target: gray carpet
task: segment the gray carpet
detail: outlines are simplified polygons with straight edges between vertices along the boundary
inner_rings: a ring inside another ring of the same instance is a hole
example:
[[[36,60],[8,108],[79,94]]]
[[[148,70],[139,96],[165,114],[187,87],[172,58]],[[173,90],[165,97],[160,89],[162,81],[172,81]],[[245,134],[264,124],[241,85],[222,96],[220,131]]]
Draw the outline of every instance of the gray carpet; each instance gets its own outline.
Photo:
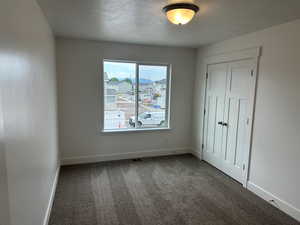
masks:
[[[244,188],[236,182],[211,166],[190,155],[173,156],[143,159],[139,161],[128,160],[73,166],[62,167],[49,225],[299,225],[299,223]]]

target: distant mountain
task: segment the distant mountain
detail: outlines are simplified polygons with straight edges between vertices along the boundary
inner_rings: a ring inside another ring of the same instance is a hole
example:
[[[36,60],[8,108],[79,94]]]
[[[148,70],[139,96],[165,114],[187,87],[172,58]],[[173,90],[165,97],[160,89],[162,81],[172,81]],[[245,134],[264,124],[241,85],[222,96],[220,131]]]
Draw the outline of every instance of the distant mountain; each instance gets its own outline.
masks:
[[[148,79],[140,78],[139,81],[140,84],[150,84],[155,83],[159,84],[157,83],[162,84],[166,84],[166,79],[164,79],[153,81]],[[128,79],[132,81],[132,83],[135,83],[135,79],[133,78],[123,78],[125,79],[121,79],[120,81],[124,81],[124,80]]]
[[[166,81],[168,80],[164,79],[160,79],[162,80],[155,81],[155,83],[160,84],[166,84]]]
[[[139,81],[140,84],[151,84],[154,82],[152,80],[140,78]],[[135,83],[135,79],[129,78],[130,79],[131,79],[133,83]]]
[[[154,82],[151,80],[140,78],[139,81],[140,84],[151,84]]]

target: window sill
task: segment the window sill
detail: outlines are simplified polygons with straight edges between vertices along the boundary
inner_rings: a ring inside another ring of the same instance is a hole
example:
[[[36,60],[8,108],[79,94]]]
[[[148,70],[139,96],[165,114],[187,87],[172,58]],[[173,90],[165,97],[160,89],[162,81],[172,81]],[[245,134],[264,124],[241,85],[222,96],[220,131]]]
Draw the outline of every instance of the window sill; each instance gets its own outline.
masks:
[[[105,133],[122,133],[139,132],[160,131],[167,131],[172,129],[170,127],[166,127],[164,128],[148,128],[132,129],[123,129],[117,130],[119,129],[113,130],[103,130],[100,132]]]

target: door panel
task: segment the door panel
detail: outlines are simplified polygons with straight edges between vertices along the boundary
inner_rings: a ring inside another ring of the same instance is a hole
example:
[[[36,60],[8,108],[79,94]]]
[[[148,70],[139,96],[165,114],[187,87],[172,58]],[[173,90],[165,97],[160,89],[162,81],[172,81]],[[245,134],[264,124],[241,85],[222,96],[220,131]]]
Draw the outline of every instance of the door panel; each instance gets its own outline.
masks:
[[[224,111],[224,106],[226,87],[226,80],[228,64],[217,64],[208,66],[207,92],[206,105],[206,113],[205,128],[204,145],[204,149],[203,153],[204,155],[204,159],[212,164],[218,168],[221,168],[220,160],[221,156],[222,146],[222,136],[223,131],[222,126],[217,123],[223,121]]]
[[[208,99],[207,108],[208,112],[207,123],[207,129],[206,146],[207,146],[206,151],[212,153],[214,152],[215,128],[214,123],[215,125],[216,116],[215,118],[216,112],[216,107],[215,100],[217,99],[212,97],[214,96],[210,96]]]
[[[235,156],[234,163],[237,167],[242,168],[243,164],[244,156],[244,149],[248,146],[245,146],[247,142],[246,139],[247,129],[247,125],[249,110],[248,112],[249,101],[246,99],[240,99],[239,101],[238,110],[239,112],[237,124],[237,141],[236,152]]]
[[[243,180],[243,168],[245,161],[245,152],[247,152],[248,144],[247,138],[248,138],[250,130],[247,123],[250,112],[249,107],[251,88],[251,71],[253,67],[253,60],[245,60],[238,62],[230,63],[229,66],[228,84],[226,92],[225,109],[225,122],[227,125],[224,129],[222,154],[224,158],[224,162],[222,165],[223,171],[241,183]]]
[[[223,143],[227,144],[226,149],[234,149],[235,147],[235,142],[236,142],[234,134],[236,133],[237,125],[237,120],[236,122],[237,116],[237,109],[236,104],[237,106],[237,101],[233,98],[229,98],[225,101],[227,101],[226,105],[226,109],[225,109],[227,117],[227,121],[225,117],[225,121],[226,120],[228,125],[227,126],[224,130]],[[224,161],[230,164],[234,163],[233,162],[234,156],[234,152],[230,151],[224,151],[223,154],[224,158],[223,156]]]

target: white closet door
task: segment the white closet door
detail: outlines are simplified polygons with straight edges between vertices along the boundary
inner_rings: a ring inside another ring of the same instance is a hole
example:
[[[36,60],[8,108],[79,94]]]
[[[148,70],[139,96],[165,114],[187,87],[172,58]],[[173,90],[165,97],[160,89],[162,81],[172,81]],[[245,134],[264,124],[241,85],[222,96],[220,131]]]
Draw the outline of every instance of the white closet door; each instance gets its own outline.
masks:
[[[207,71],[208,71],[206,94],[206,101],[205,105],[206,111],[204,126],[204,138],[203,159],[238,181],[244,183],[246,175],[246,164],[248,161],[250,146],[252,119],[250,116],[252,113],[255,88],[255,76],[252,74],[255,67],[255,60],[242,60],[237,62],[208,65]]]
[[[250,135],[251,131],[250,116],[250,98],[253,90],[252,90],[254,79],[252,72],[254,65],[253,60],[244,60],[242,61],[230,63],[228,72],[227,81],[225,103],[225,108],[223,128],[222,153],[222,170],[233,178],[242,183],[244,178],[245,163],[246,157],[248,157],[247,153],[250,147]]]
[[[222,142],[223,128],[221,124],[218,124],[218,122],[222,122],[224,118],[224,108],[226,87],[227,77],[228,64],[225,63],[223,64],[208,65],[208,74],[206,96],[206,109],[204,139],[204,144],[203,155],[205,160],[221,170],[222,166],[221,161],[222,155]]]

